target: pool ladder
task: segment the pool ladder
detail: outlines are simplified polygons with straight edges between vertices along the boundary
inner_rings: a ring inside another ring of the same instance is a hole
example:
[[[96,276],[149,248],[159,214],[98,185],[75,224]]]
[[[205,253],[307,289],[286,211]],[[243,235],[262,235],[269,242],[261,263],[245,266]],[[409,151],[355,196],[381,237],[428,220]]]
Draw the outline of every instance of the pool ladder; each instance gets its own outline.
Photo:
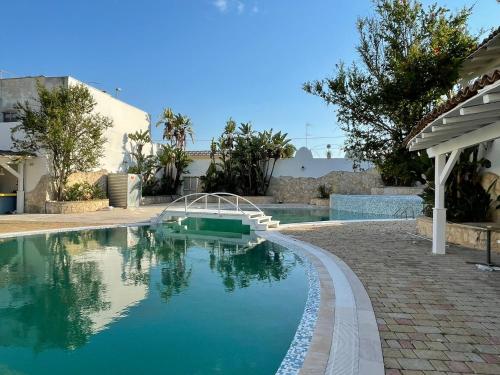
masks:
[[[403,218],[407,219],[409,218],[409,214],[411,214],[410,218],[416,218],[415,210],[413,206],[404,206],[399,208],[394,212],[393,216],[397,218]]]

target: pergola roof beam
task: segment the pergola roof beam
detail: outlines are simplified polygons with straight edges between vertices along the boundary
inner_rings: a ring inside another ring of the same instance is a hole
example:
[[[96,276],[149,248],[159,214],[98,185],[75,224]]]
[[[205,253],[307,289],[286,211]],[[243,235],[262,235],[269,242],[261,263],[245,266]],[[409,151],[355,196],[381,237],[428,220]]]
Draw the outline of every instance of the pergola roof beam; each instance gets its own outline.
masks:
[[[473,122],[460,124],[456,124],[452,126],[432,126],[432,133],[423,133],[422,135],[424,138],[430,134],[450,134],[457,133],[458,130],[464,130],[466,131],[470,129],[476,129],[487,124],[492,122],[485,122],[481,120],[477,120]],[[480,121],[479,123],[476,121]]]
[[[470,106],[465,107],[465,106],[460,109],[460,115],[465,116],[463,115],[467,115],[481,113],[487,112],[495,110],[500,109],[500,101],[489,102],[485,104],[484,105],[484,100],[482,104]]]
[[[497,118],[499,114],[498,109],[494,109],[488,111],[477,113],[466,115],[462,115],[450,117],[444,117],[442,120],[443,125],[459,123],[467,122],[472,120],[491,119]]]
[[[493,93],[485,94],[483,97],[483,101],[485,104],[489,103],[496,102],[500,101],[500,92],[497,92]]]
[[[466,148],[481,143],[494,139],[500,138],[500,121],[496,121],[496,122],[459,136],[444,142],[428,148],[427,152],[430,157],[435,157],[436,155],[448,153],[456,149]]]

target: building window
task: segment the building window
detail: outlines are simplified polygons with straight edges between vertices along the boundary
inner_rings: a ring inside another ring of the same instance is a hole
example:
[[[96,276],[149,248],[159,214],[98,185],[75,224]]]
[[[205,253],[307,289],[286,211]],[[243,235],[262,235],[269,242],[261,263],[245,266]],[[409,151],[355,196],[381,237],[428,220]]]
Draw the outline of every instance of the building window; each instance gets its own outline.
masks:
[[[19,120],[19,118],[17,112],[13,111],[7,111],[3,112],[3,122],[15,122]]]

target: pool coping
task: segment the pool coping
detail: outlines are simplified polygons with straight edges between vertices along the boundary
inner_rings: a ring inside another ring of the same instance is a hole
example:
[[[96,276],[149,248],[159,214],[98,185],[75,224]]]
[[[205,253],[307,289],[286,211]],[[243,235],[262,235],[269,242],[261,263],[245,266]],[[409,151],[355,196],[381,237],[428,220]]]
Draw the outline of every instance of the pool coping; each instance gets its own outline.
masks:
[[[384,374],[384,367],[380,337],[372,305],[364,286],[348,265],[335,255],[321,248],[275,231],[258,232],[262,237],[304,254],[316,265],[320,279],[321,297],[317,323],[303,366],[299,374],[339,374],[380,375]]]
[[[315,329],[299,375],[323,374],[384,375],[384,367],[380,337],[372,305],[364,286],[348,265],[335,255],[321,248],[279,232],[280,229],[288,229],[309,226],[341,225],[345,223],[375,221],[405,221],[414,219],[376,219],[368,220],[330,221],[283,224],[278,230],[254,231],[257,235],[304,255],[316,266],[320,282],[320,303]],[[150,221],[140,221],[140,222],[71,227],[7,233],[0,234],[0,239],[21,236],[99,229],[152,225]]]

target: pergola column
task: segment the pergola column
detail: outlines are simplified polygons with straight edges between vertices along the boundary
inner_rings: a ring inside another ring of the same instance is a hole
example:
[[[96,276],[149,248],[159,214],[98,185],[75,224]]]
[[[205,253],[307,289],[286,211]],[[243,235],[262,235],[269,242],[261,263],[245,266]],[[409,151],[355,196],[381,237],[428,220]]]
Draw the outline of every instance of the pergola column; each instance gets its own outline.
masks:
[[[433,239],[432,250],[433,254],[445,254],[446,232],[446,209],[444,203],[444,195],[445,185],[440,183],[440,177],[444,169],[445,163],[445,154],[436,155],[435,162],[435,202],[433,210]]]
[[[445,186],[447,179],[458,159],[461,153],[461,148],[453,151],[446,162],[446,154],[439,154],[435,156],[435,204],[433,210],[433,241],[432,250],[433,254],[445,254],[446,236],[446,219],[445,196]]]

